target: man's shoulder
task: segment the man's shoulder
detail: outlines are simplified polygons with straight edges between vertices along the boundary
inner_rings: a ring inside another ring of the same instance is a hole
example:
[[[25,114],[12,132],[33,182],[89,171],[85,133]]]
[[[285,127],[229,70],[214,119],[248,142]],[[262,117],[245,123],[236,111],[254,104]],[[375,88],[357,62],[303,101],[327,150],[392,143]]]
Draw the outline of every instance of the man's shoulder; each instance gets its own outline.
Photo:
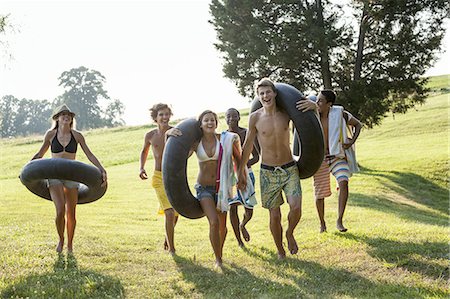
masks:
[[[156,128],[154,129],[153,129],[149,131],[145,134],[145,138],[147,139],[151,139],[154,135],[158,133],[158,129]]]

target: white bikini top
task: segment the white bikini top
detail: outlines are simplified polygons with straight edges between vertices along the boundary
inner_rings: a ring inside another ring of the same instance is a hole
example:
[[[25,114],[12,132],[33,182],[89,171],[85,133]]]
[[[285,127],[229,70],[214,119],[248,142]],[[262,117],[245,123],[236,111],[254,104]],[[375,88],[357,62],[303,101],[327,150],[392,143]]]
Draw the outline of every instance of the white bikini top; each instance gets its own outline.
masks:
[[[220,143],[218,139],[216,139],[215,153],[214,154],[212,157],[209,157],[206,152],[202,144],[202,141],[200,141],[197,147],[197,152],[196,150],[198,161],[201,162],[202,162],[214,160],[218,160],[220,147]]]

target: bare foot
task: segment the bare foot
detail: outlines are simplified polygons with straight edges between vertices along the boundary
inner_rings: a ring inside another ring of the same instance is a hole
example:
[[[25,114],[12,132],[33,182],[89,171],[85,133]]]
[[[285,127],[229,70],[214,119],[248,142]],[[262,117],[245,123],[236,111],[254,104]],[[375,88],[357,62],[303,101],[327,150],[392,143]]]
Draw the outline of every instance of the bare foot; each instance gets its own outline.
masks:
[[[297,243],[293,235],[291,234],[286,233],[286,237],[288,242],[288,248],[291,254],[296,254],[298,252],[298,248]]]
[[[283,260],[287,257],[286,256],[285,252],[278,252],[278,258],[279,260]]]
[[[73,254],[73,246],[71,245],[69,246],[68,244],[68,248],[67,251],[69,254]]]
[[[216,260],[214,267],[214,269],[222,269],[223,264],[222,261],[223,260]]]
[[[56,249],[56,252],[61,253],[63,249],[64,242],[63,240],[59,242]]]
[[[342,222],[340,222],[338,221],[336,226],[339,231],[342,232],[346,232],[348,229],[343,226]]]
[[[321,226],[320,229],[320,233],[322,233],[327,232],[327,230],[326,226]]]
[[[164,241],[164,246],[163,244],[164,250],[167,250],[165,251],[169,250],[169,247],[166,238]]]
[[[240,230],[241,228],[242,235],[245,241],[248,242],[250,241],[250,236],[247,230],[244,225],[240,224]]]

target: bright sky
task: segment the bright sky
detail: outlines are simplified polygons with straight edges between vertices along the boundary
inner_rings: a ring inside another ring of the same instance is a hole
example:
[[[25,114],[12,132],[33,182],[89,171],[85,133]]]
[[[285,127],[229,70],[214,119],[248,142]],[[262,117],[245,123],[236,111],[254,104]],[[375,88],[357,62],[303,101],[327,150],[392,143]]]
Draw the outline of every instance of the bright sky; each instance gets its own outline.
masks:
[[[220,113],[230,107],[243,108],[250,106],[247,99],[239,95],[234,84],[223,76],[221,54],[212,46],[217,36],[209,20],[209,1],[204,0],[118,1],[97,0],[93,1],[18,1],[0,0],[0,14],[10,14],[10,20],[16,31],[6,35],[8,53],[12,54],[12,59],[6,59],[5,53],[0,53],[0,96],[11,95],[20,98],[52,100],[63,93],[57,79],[63,71],[82,66],[99,71],[106,77],[105,88],[112,99],[120,99],[126,107],[124,118],[128,126],[150,123],[148,108],[159,101],[172,105],[175,119],[190,116],[195,117],[206,108]],[[447,51],[426,75],[448,74],[450,69],[450,59]],[[450,50],[450,34],[448,31],[444,43],[444,49]]]

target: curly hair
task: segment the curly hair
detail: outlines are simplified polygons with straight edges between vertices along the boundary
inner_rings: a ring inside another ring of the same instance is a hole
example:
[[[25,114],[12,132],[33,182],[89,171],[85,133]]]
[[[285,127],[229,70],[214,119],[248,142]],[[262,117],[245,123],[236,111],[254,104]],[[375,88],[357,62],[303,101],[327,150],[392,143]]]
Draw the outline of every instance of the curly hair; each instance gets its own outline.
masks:
[[[154,121],[156,121],[157,116],[159,111],[164,109],[168,109],[170,113],[171,117],[173,114],[171,109],[167,104],[159,103],[154,105],[153,106],[153,107],[149,109],[151,116]]]

